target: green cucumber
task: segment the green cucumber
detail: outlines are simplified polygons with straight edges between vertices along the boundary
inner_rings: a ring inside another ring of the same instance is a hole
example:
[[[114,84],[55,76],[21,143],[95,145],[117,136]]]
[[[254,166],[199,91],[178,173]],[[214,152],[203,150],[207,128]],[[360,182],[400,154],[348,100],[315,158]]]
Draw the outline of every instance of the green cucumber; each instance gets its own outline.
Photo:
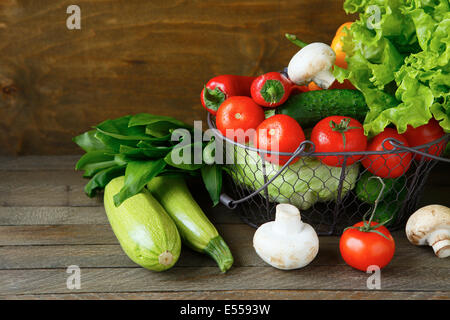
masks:
[[[382,184],[376,179],[371,178],[373,177],[377,177],[368,171],[367,171],[362,174],[357,183],[355,189],[356,194],[358,199],[362,201],[370,204],[374,204],[380,193],[382,189]],[[406,195],[406,178],[403,176],[396,178],[382,178],[385,185],[385,188],[382,195],[380,200],[387,199],[392,200],[396,200],[400,201],[404,199]]]
[[[147,269],[155,271],[163,271],[172,267],[177,261],[179,257],[181,249],[181,239],[175,224],[165,210],[155,198],[144,187],[143,191],[127,199],[118,207],[115,206],[113,197],[121,190],[124,185],[124,176],[120,176],[112,180],[106,185],[104,195],[104,205],[107,216],[113,231],[117,238],[123,250],[132,261],[141,266]]]
[[[373,220],[381,223],[389,221],[386,226],[392,225],[395,221],[396,217],[400,211],[407,194],[406,179],[404,176],[397,178],[383,178],[383,180],[385,187],[375,211]],[[379,196],[382,189],[382,185],[378,179],[372,179],[372,177],[377,177],[368,171],[367,171],[361,175],[356,185],[355,190],[357,198],[363,202],[370,204],[374,204]]]
[[[306,92],[291,96],[283,105],[276,109],[276,114],[283,114],[291,116],[304,128],[312,127],[321,120],[326,117],[335,115],[346,116],[356,119],[362,123],[366,115],[369,110],[365,101],[363,94],[359,90],[341,89],[332,89],[330,90],[319,90]]]
[[[152,179],[147,185],[147,187],[157,200],[161,203],[175,223],[180,233],[182,241],[191,248],[196,251],[206,253],[215,260],[222,272],[226,272],[230,268],[233,263],[233,258],[227,245],[214,226],[209,220],[193,198],[183,178],[178,176],[159,176]]]
[[[374,213],[373,221],[380,223],[386,223],[385,226],[388,226],[393,224],[394,223],[401,208],[401,203],[397,202],[380,202],[377,206],[377,207]],[[388,221],[390,222],[385,222]]]

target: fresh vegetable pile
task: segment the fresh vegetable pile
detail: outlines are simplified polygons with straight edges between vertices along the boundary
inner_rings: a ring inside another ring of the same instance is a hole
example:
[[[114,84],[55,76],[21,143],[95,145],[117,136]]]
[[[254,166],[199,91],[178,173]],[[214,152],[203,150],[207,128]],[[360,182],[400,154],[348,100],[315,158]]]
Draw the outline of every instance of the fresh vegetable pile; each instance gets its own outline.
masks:
[[[224,75],[211,79],[202,93],[202,105],[215,119],[216,127],[227,140],[234,141],[232,155],[236,162],[224,168],[241,189],[251,193],[246,199],[259,192],[263,200],[278,203],[275,220],[263,224],[255,234],[254,245],[256,251],[264,261],[280,269],[300,268],[312,260],[293,262],[285,256],[301,255],[301,248],[282,249],[290,232],[300,237],[302,225],[298,209],[315,211],[314,206],[319,203],[335,203],[342,209],[349,203],[357,203],[356,211],[368,208],[361,221],[345,229],[340,246],[342,256],[349,265],[364,271],[373,264],[383,269],[394,256],[395,242],[385,225],[394,223],[413,194],[420,171],[432,158],[410,152],[408,148],[429,144],[418,151],[440,157],[445,147],[445,133],[450,131],[448,98],[450,80],[449,73],[450,17],[448,1],[425,1],[385,0],[375,1],[381,18],[375,26],[368,23],[373,20],[368,11],[375,2],[346,0],[345,5],[346,12],[361,12],[360,19],[355,22],[348,22],[339,27],[330,45],[318,42],[307,44],[291,34],[286,34],[286,38],[301,49],[293,57],[283,72],[269,72],[254,78]],[[294,154],[303,143],[305,152],[302,157],[285,155],[280,153]],[[220,97],[214,108],[204,97]],[[333,225],[342,213],[334,212]],[[345,202],[353,189],[353,200]],[[253,214],[264,208],[254,208]]]
[[[432,159],[406,150],[389,153],[396,143],[408,148],[440,141],[418,151],[438,156],[442,154],[445,146],[445,120],[439,117],[426,117],[419,121],[407,120],[424,116],[425,112],[399,106],[398,94],[393,94],[396,70],[400,70],[399,58],[408,59],[419,55],[420,43],[415,32],[419,29],[410,20],[404,27],[410,31],[408,42],[403,42],[403,29],[395,30],[393,23],[404,15],[412,14],[413,8],[404,9],[409,1],[380,1],[380,6],[390,13],[381,12],[381,22],[374,28],[367,27],[368,14],[362,14],[359,21],[345,23],[339,27],[330,46],[324,43],[305,43],[292,34],[287,34],[286,38],[301,49],[292,57],[285,71],[267,73],[254,78],[223,75],[211,79],[206,86],[209,93],[221,97],[221,104],[214,110],[202,100],[203,106],[215,117],[217,129],[226,137],[239,143],[234,147],[235,162],[227,171],[236,182],[247,187],[250,191],[260,189],[268,180],[272,180],[267,189],[259,192],[273,202],[293,204],[303,210],[310,209],[317,203],[344,199],[357,185],[356,198],[363,203],[373,205],[375,201],[361,195],[369,186],[360,181],[369,175],[385,179],[385,184],[398,186],[387,191],[390,195],[382,198],[374,215],[374,221],[393,223],[398,215],[410,189],[405,177],[415,161],[428,161]],[[430,30],[440,29],[447,16],[444,3],[433,10],[414,10],[430,23]],[[438,85],[429,81],[435,76],[441,80],[441,76],[449,70],[448,59],[442,59],[422,85]],[[306,147],[319,154],[314,157],[292,157],[278,153],[294,153],[307,138]],[[347,0],[345,6],[346,10],[353,12],[366,10],[370,2]],[[373,104],[374,100],[399,121],[386,121],[379,125],[384,113],[375,115],[381,109]],[[434,107],[447,101],[446,96],[437,94],[433,99]],[[408,85],[403,86],[404,82],[398,82],[398,92],[421,93],[407,90]],[[448,92],[448,81],[434,91]],[[382,87],[377,76],[387,80]],[[239,144],[257,148],[258,153]],[[287,169],[275,177],[288,162]],[[434,20],[427,18],[429,14],[435,14]],[[394,59],[389,54],[399,59],[394,66]],[[397,43],[403,43],[401,47],[395,48]],[[410,6],[418,6],[419,1]],[[402,54],[395,53],[398,48]],[[238,94],[237,86],[242,89]],[[413,81],[422,81],[420,77]]]
[[[310,225],[302,221],[299,209],[307,211],[320,203],[336,203],[335,210],[343,208],[345,199],[352,195],[359,208],[368,207],[361,221],[344,229],[340,242],[341,256],[351,267],[364,271],[373,264],[383,269],[394,256],[395,242],[386,226],[395,221],[411,194],[409,188],[415,188],[417,172],[407,175],[412,167],[419,168],[433,160],[427,155],[440,156],[445,148],[444,133],[450,131],[449,87],[450,83],[450,11],[448,0],[425,1],[387,0],[375,1],[381,15],[375,26],[368,10],[373,1],[346,0],[344,7],[347,12],[360,12],[360,20],[340,25],[331,44],[317,43],[306,44],[294,35],[287,34],[286,38],[300,48],[283,72],[270,72],[254,77],[234,75],[220,75],[209,80],[201,91],[200,100],[203,106],[215,119],[216,127],[223,136],[234,142],[232,149],[225,148],[235,163],[223,166],[206,156],[216,141],[190,141],[196,135],[192,126],[170,117],[147,114],[130,115],[100,123],[93,129],[73,139],[86,152],[75,165],[89,180],[85,188],[86,195],[91,196],[104,189],[104,206],[111,226],[125,253],[137,264],[154,271],[164,271],[175,265],[181,252],[181,243],[214,259],[223,273],[231,267],[233,259],[228,246],[193,198],[185,181],[186,177],[200,176],[215,206],[219,201],[222,187],[222,170],[226,171],[234,181],[256,194],[260,191],[266,203],[277,202],[275,221],[264,223],[255,234],[253,242],[257,254],[266,262],[280,269],[300,268],[311,262],[317,254],[319,245],[317,234]],[[408,223],[408,237],[414,244],[430,244],[440,258],[450,256],[450,218],[448,208],[433,207],[432,211],[424,210]],[[425,145],[430,145],[420,149],[424,155],[413,154],[409,148]],[[407,149],[391,152],[395,147],[393,141]],[[340,212],[333,211],[333,227]],[[416,174],[412,184],[407,179]],[[433,210],[440,211],[437,219]]]

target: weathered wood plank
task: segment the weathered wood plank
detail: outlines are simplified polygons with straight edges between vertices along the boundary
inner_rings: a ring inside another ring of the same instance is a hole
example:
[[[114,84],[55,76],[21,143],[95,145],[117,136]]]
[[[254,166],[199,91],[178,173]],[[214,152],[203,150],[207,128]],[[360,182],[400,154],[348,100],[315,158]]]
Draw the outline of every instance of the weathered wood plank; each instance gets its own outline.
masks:
[[[2,260],[0,263],[0,269],[28,269],[47,268],[51,269],[58,268],[66,268],[71,265],[76,265],[80,267],[110,268],[113,267],[130,267],[134,268],[138,266],[126,256],[119,245],[80,245],[72,246],[68,245],[60,246],[53,246],[10,246],[0,247],[0,256]],[[216,266],[215,262],[206,256],[184,247],[181,255],[177,263],[178,267]]]
[[[87,180],[82,179],[82,173],[73,171],[0,171],[0,205],[5,206],[97,206],[101,205],[101,197],[90,198],[85,195],[83,190],[84,186],[87,182]]]
[[[18,226],[0,226],[0,245],[62,245],[101,244],[116,244],[117,241],[112,231],[110,225],[56,225],[52,226],[42,225]],[[240,224],[235,225],[231,224],[229,225],[217,225],[218,230],[229,230],[231,235],[235,232],[254,232],[254,229],[246,225]]]
[[[173,292],[150,292],[128,293],[112,293],[50,294],[0,295],[0,299],[15,300],[123,300],[225,300],[325,300],[425,300],[450,300],[450,293],[447,291],[436,291],[432,292],[420,291],[405,292],[397,291],[379,291],[377,290],[365,291],[310,290],[273,290],[244,290],[222,291],[195,291]]]
[[[268,0],[146,1],[130,0],[123,6],[112,0],[96,1],[81,0],[76,3],[81,7],[82,30],[68,30],[65,25],[67,7],[72,1],[25,0],[21,1],[5,1],[1,3],[0,54],[4,58],[0,66],[0,154],[68,154],[81,151],[70,141],[73,136],[106,119],[131,113],[148,112],[173,116],[189,122],[206,117],[198,100],[202,85],[210,78],[219,74],[241,74],[252,75],[279,69],[287,64],[291,55],[296,49],[283,38],[285,31],[296,33],[306,41],[330,41],[340,23],[346,19],[342,6],[342,1],[326,0],[319,2],[299,0],[289,2]]]
[[[4,170],[7,171],[19,171],[56,170],[60,170],[73,171],[76,163],[81,156],[75,155],[63,155],[61,156],[22,156],[18,157],[4,156],[0,156],[0,171]]]
[[[156,273],[140,268],[81,268],[81,287],[77,292],[118,292],[165,291],[229,290],[295,289],[324,290],[328,289],[341,290],[367,290],[367,284],[368,274],[354,270],[346,266],[309,266],[301,269],[288,272],[267,267],[241,267],[233,268],[225,274],[220,274],[217,267],[175,267],[163,273]],[[32,270],[0,270],[0,294],[74,293],[66,287],[67,276],[66,269],[34,269]],[[398,291],[450,291],[449,272],[448,268],[439,268],[409,267],[406,271],[404,267],[388,266],[381,274],[381,290]]]
[[[0,226],[0,245],[40,245],[63,244],[105,244],[118,243],[109,226],[107,225],[70,225],[48,226],[37,226]]]
[[[0,228],[0,236],[2,240],[0,250],[0,269],[58,268],[64,268],[73,264],[83,267],[132,267],[136,265],[127,258],[118,244],[117,240],[108,226],[74,226],[68,229],[64,226],[48,229],[49,228],[38,229],[34,227],[25,227],[33,231],[25,232],[21,229],[14,228],[6,230]],[[224,225],[218,224],[217,228],[228,244],[235,260],[234,265],[247,267],[256,266],[267,266],[256,254],[252,245],[254,230],[246,225]],[[435,257],[431,247],[415,247],[409,243],[403,232],[394,232],[394,237],[396,241],[396,253],[391,263],[395,266],[434,267],[448,268],[450,274],[450,266],[446,260]],[[320,238],[320,250],[312,265],[346,265],[339,254],[339,237],[333,237],[325,236]],[[185,247],[176,266],[215,266],[214,261]],[[86,232],[80,232],[83,228]],[[74,238],[75,233],[78,237]]]
[[[109,224],[103,207],[99,202],[99,206],[91,207],[0,207],[0,226],[38,225],[51,225],[84,224]],[[223,206],[219,206],[211,209],[208,204],[202,203],[210,200],[206,198],[206,201],[199,201],[207,214],[209,219],[214,223],[230,223],[239,224],[241,221],[237,212],[228,209]]]
[[[101,206],[94,207],[0,207],[0,226],[37,225],[58,225],[91,224],[108,224],[108,220],[103,207]]]

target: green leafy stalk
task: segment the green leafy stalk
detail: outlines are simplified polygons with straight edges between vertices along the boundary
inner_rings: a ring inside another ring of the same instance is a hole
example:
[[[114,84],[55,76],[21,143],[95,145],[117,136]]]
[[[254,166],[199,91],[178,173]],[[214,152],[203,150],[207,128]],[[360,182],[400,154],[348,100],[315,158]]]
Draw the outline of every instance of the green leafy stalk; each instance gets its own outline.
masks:
[[[140,192],[150,180],[159,175],[184,176],[197,176],[201,173],[212,200],[216,204],[220,195],[221,183],[220,167],[216,166],[213,161],[194,163],[194,154],[202,154],[207,144],[206,142],[184,144],[185,136],[181,139],[180,143],[171,140],[172,134],[176,129],[183,129],[184,135],[193,135],[193,127],[171,117],[141,113],[104,121],[91,130],[72,139],[86,152],[77,163],[75,169],[84,171],[83,176],[90,179],[85,188],[86,194],[91,197],[103,189],[114,178],[121,175],[125,175],[124,185],[120,192],[114,196],[114,202],[117,207],[127,199]]]
[[[114,202],[116,206],[119,206],[122,202],[140,192],[150,180],[159,174],[164,168],[166,164],[162,158],[157,160],[139,161],[133,161],[128,163],[126,168],[125,175],[125,182],[124,186],[119,193],[114,196]]]
[[[201,168],[201,175],[206,188],[213,202],[214,206],[218,204],[219,202],[222,186],[222,168],[218,165],[208,165],[210,166],[205,166]]]

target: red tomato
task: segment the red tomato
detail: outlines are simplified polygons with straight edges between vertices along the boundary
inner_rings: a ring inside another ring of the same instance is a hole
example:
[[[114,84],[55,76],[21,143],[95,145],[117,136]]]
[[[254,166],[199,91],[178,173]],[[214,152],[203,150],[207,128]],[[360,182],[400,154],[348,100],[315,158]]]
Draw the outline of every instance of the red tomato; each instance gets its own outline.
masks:
[[[395,178],[404,174],[410,167],[412,156],[410,152],[401,152],[399,153],[376,155],[371,155],[365,156],[361,162],[364,167],[373,174],[383,178]],[[387,138],[393,138],[401,142],[408,147],[409,145],[405,137],[397,133],[396,129],[386,128],[383,132],[375,136],[368,144],[367,151],[384,151],[382,144],[383,140]],[[384,145],[387,150],[391,150],[394,148],[388,141]]]
[[[365,151],[367,146],[367,139],[364,133],[362,124],[358,121],[349,117],[341,116],[330,116],[319,121],[312,130],[311,139],[315,146],[315,152],[348,152]],[[342,167],[344,160],[344,156],[318,156],[322,163],[331,166]],[[362,157],[362,155],[355,155],[347,158],[347,165],[354,163]]]
[[[216,115],[216,124],[219,131],[225,136],[235,141],[242,143],[250,141],[253,137],[257,126],[266,118],[262,107],[256,104],[250,97],[242,96],[234,96],[225,100],[220,106]]]
[[[304,133],[301,127],[296,120],[289,116],[281,114],[275,115],[263,121],[257,128],[257,134],[255,135],[254,142],[255,147],[260,149],[277,152],[294,152],[305,139]],[[290,156],[281,156],[274,154],[265,154],[265,159],[270,162],[276,164],[283,165],[289,160]],[[290,163],[294,163],[299,160],[297,158]]]
[[[380,269],[386,266],[391,260],[395,251],[395,243],[392,236],[386,227],[381,226],[374,229],[385,235],[388,239],[374,232],[366,232],[351,228],[344,231],[340,239],[340,253],[345,262],[352,267],[362,271],[366,272],[368,267],[372,265],[378,266]],[[359,222],[354,225],[354,227],[359,227],[363,226],[364,222]],[[372,222],[371,226],[378,224],[377,222]]]
[[[429,143],[436,140],[440,138],[445,134],[443,128],[440,126],[438,121],[433,118],[427,124],[414,128],[410,125],[408,125],[406,132],[403,134],[407,140],[410,147],[414,147]],[[425,152],[429,154],[438,156],[442,153],[445,146],[445,141],[441,141],[441,142],[434,144],[427,148],[418,149],[423,152]],[[419,161],[422,159],[422,155],[416,154],[415,159]],[[425,160],[429,161],[431,158],[426,157]]]

